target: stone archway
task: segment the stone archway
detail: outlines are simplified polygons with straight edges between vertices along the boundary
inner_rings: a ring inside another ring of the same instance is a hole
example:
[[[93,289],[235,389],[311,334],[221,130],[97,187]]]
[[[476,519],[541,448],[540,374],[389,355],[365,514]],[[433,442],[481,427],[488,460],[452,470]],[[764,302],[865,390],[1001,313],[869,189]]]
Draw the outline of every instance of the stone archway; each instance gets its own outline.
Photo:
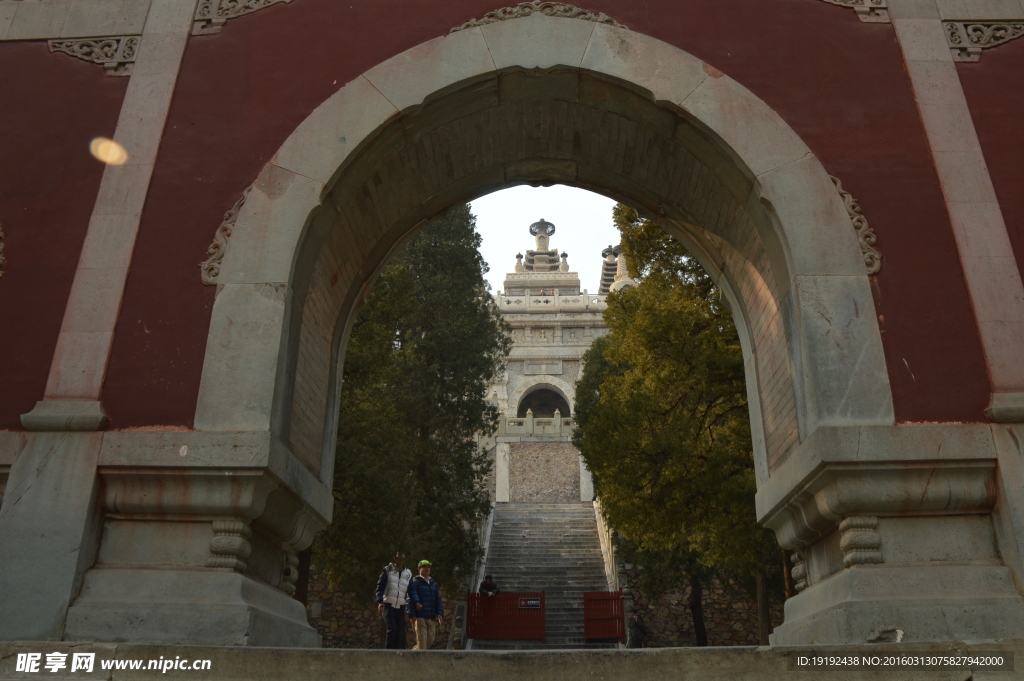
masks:
[[[516,415],[519,405],[525,397],[535,391],[545,389],[550,390],[561,396],[566,402],[572,414],[575,414],[575,391],[572,385],[556,376],[542,375],[523,382],[508,397],[508,412],[510,416]],[[563,417],[567,418],[571,415],[567,413]]]
[[[457,32],[401,53],[340,90],[297,129],[258,178],[237,220],[221,272],[196,419],[198,430],[271,429],[313,473],[330,480],[332,413],[347,324],[374,275],[407,234],[449,206],[507,185],[562,183],[589,188],[638,207],[686,242],[727,292],[744,339],[760,480],[818,425],[893,423],[891,397],[861,251],[844,207],[821,164],[775,113],[733,80],[682,51],[628,30],[582,21],[536,16]],[[249,318],[256,333],[236,336],[240,321]],[[825,338],[834,327],[845,330],[838,344]]]
[[[684,241],[718,283],[735,317],[745,358],[761,522],[775,530],[785,548],[799,549],[802,593],[787,603],[787,624],[775,633],[777,643],[864,642],[880,617],[898,620],[907,613],[878,598],[860,564],[884,561],[878,532],[890,532],[899,548],[886,578],[914,608],[919,641],[1016,630],[1020,598],[1003,566],[957,567],[1006,617],[969,611],[953,633],[936,625],[956,602],[933,588],[921,568],[897,562],[931,554],[928,533],[909,531],[911,522],[880,526],[880,515],[926,517],[942,532],[969,533],[991,508],[992,458],[967,461],[934,456],[926,439],[907,437],[894,424],[892,399],[863,252],[843,201],[822,165],[788,126],[763,102],[725,74],[674,47],[620,27],[537,15],[453,32],[397,55],[341,88],[294,131],[248,191],[220,266],[193,435],[235,442],[250,434],[266,440],[265,476],[281,489],[252,502],[207,504],[207,516],[246,516],[255,528],[275,528],[259,546],[259,563],[274,572],[307,545],[329,511],[338,384],[349,325],[375,275],[407,236],[451,206],[510,185],[563,183],[592,190],[632,205]],[[242,596],[239,619],[259,610],[266,622],[301,633],[299,623],[273,619],[284,610],[277,595]],[[246,468],[235,445],[220,444],[207,466]],[[224,519],[214,540],[230,543],[240,531]],[[270,633],[259,644],[294,645],[296,638]],[[113,602],[119,594],[96,591],[95,602]],[[198,502],[168,510],[172,514],[191,514]],[[202,594],[180,612],[206,608]],[[223,477],[209,477],[211,490],[221,490]]]

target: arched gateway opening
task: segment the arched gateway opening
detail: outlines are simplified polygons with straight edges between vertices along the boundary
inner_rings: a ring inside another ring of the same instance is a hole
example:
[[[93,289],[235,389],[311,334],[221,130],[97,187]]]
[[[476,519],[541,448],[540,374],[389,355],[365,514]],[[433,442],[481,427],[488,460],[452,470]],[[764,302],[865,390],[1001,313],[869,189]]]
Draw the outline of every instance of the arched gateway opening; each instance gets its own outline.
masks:
[[[452,206],[508,186],[564,184],[588,189],[633,206],[682,240],[717,282],[737,322],[745,359],[757,478],[765,515],[791,490],[792,480],[775,480],[802,441],[820,427],[893,424],[893,408],[880,337],[860,244],[840,195],[817,158],[767,105],[720,71],[671,46],[623,28],[593,22],[536,15],[453,32],[398,55],[341,88],[296,129],[248,191],[221,265],[195,423],[197,431],[269,431],[305,470],[297,478],[315,480],[325,492],[332,478],[338,387],[349,325],[376,273],[408,236]],[[778,512],[765,519],[789,549],[821,536],[829,523],[799,522]],[[290,546],[301,550],[325,519],[308,510],[304,531]]]

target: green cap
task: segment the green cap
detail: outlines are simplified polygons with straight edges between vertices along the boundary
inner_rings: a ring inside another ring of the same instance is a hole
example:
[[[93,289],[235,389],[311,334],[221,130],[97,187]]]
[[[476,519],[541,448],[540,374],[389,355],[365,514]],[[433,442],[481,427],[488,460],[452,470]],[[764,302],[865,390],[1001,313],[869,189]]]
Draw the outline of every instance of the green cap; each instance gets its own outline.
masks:
[[[419,562],[417,567],[419,568],[424,567],[432,567],[432,563],[429,561],[424,559]]]

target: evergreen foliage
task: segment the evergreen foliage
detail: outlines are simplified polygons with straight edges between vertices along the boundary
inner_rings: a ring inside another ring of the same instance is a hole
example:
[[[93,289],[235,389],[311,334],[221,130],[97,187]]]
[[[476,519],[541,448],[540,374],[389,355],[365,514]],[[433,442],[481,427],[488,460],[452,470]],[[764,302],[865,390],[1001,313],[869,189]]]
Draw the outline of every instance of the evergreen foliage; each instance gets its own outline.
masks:
[[[610,295],[605,319],[611,333],[595,342],[584,357],[585,368],[577,387],[577,429],[574,439],[594,477],[596,491],[609,524],[628,539],[623,547],[635,562],[643,563],[648,587],[657,595],[679,579],[679,569],[706,579],[710,569],[752,587],[757,575],[777,564],[780,553],[774,535],[756,522],[754,505],[755,483],[742,354],[737,331],[713,281],[679,242],[626,206],[617,205],[613,213],[630,273],[639,285]]]
[[[481,241],[468,206],[460,206],[416,234],[385,266],[354,323],[345,356],[334,480],[334,516],[331,526],[316,539],[313,562],[339,589],[371,597],[376,578],[398,549],[405,552],[410,567],[424,557],[433,563],[433,577],[451,594],[457,588],[460,576],[473,569],[481,549],[473,526],[487,515],[489,501],[483,483],[491,468],[472,439],[475,432],[493,433],[499,413],[486,399],[486,385],[502,371],[512,343],[509,330],[487,290],[486,265],[478,251]]]

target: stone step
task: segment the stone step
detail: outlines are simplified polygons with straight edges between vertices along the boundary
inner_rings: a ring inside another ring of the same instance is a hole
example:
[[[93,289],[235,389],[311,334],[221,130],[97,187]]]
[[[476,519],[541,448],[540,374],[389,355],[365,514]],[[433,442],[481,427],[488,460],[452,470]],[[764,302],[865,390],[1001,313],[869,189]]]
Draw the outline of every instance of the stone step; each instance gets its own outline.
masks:
[[[545,622],[548,642],[545,646],[538,641],[475,641],[472,648],[482,650],[527,650],[615,648],[617,643],[602,642],[588,643],[583,638],[583,593],[607,590],[607,579],[592,503],[585,502],[580,504],[503,504],[496,506],[487,553],[486,570],[506,593],[545,591]]]

